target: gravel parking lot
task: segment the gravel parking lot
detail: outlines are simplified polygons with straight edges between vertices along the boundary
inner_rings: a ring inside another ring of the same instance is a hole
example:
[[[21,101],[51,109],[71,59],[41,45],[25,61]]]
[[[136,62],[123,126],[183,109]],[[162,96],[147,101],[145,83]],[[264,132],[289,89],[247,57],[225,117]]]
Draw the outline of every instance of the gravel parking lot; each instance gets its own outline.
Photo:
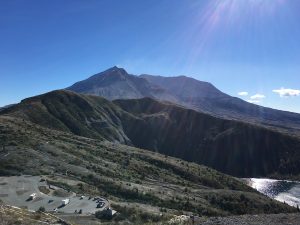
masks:
[[[98,202],[94,200],[94,198],[88,199],[90,198],[86,196],[82,198],[74,193],[70,192],[68,197],[60,197],[42,193],[39,189],[39,187],[49,188],[45,181],[41,181],[41,177],[37,176],[13,176],[11,177],[0,177],[0,198],[5,204],[21,207],[26,207],[30,210],[37,211],[40,207],[44,207],[46,211],[53,212],[56,208],[58,213],[66,213],[66,214],[78,212],[81,210],[81,215],[88,215],[93,214],[97,211],[102,210],[108,206],[108,201],[101,198]],[[62,200],[66,199],[70,200],[68,204],[63,207]],[[36,192],[36,197],[30,200],[30,195]],[[97,208],[97,205],[102,202],[101,208]],[[64,190],[57,187],[51,186],[55,189],[60,190]]]

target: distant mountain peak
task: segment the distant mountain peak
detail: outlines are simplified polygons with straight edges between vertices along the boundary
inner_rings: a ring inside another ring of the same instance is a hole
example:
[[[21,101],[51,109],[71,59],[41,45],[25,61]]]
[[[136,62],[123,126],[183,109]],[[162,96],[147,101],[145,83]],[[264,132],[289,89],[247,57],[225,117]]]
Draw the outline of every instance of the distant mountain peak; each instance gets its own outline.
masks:
[[[279,111],[254,105],[237,98],[228,95],[219,90],[212,84],[208,82],[200,81],[194,78],[186,76],[165,77],[163,76],[142,74],[138,76],[130,74],[122,67],[114,66],[85,80],[76,83],[67,89],[75,92],[85,94],[90,94],[104,97],[110,100],[121,99],[136,99],[148,97],[163,101],[166,101],[174,103],[219,117],[229,119],[235,119],[257,124],[258,123],[272,127],[279,127],[284,130],[290,132],[300,133],[300,115],[298,114]]]
[[[88,80],[98,79],[96,80],[98,81],[94,80],[94,85],[97,85],[97,83],[101,82],[104,76],[105,77],[112,78],[112,77],[116,79],[125,79],[125,77],[130,76],[124,68],[120,68],[116,66],[114,66],[102,72],[96,74],[87,79]],[[98,80],[99,79],[101,80]]]
[[[147,97],[152,97],[152,87],[150,83],[145,79],[134,75],[128,74],[125,69],[114,66],[104,71],[94,75],[85,80],[76,83],[66,89],[80,93],[96,95],[104,97],[110,100],[123,98],[127,99],[131,99]]]
[[[207,96],[218,96],[222,94],[219,90],[209,83],[196,80],[196,79],[185,76],[169,77],[145,75],[145,74],[138,76],[130,74],[123,68],[114,65],[113,67],[92,76],[85,80],[76,83],[67,89],[80,93],[98,95],[107,98],[111,100],[116,99],[128,99],[150,97],[166,101],[170,101],[174,103],[178,103],[182,101],[178,96],[171,92],[175,89],[179,94],[184,93],[187,97],[194,96],[200,97]],[[169,89],[164,83],[173,84],[173,88]],[[186,91],[187,86],[191,86],[190,90]],[[163,80],[163,83],[154,81]]]
[[[119,72],[128,74],[126,70],[123,68],[116,66],[114,66],[100,73],[101,75],[101,73],[114,72]]]

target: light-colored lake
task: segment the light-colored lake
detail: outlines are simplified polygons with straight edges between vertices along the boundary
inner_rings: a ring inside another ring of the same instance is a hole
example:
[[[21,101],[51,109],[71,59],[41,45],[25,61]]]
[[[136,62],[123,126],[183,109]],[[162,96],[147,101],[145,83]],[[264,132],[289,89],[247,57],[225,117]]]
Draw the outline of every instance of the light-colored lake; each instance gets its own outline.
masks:
[[[300,182],[298,182],[282,180],[266,179],[262,178],[246,178],[248,179],[244,179],[248,185],[262,193],[270,197],[279,201],[284,202],[292,206],[297,207],[297,204],[300,208]]]

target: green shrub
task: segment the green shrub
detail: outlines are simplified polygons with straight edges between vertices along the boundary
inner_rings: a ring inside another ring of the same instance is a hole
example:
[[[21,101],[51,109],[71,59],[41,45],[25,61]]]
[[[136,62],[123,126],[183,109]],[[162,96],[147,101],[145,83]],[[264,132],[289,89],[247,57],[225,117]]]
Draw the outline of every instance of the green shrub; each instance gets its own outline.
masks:
[[[39,206],[38,212],[45,212],[45,207],[41,206],[40,208]]]

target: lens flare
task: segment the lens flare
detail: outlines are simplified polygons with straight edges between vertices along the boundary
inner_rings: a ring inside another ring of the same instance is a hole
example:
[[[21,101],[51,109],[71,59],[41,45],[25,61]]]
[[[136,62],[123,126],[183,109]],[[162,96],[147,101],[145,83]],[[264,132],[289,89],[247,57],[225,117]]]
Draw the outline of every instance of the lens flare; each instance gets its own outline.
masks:
[[[249,30],[258,28],[262,24],[266,22],[267,20],[275,17],[275,13],[282,9],[286,0],[211,0],[206,3],[203,8],[203,3],[194,3],[191,15],[193,22],[189,27],[189,31],[185,33],[184,42],[194,43],[195,48],[189,54],[186,59],[191,66],[192,67],[201,54],[205,54],[204,51],[206,46],[212,43],[214,38],[218,35],[223,35],[242,32],[249,27]],[[261,37],[253,37],[257,39]]]
[[[214,0],[208,2],[204,9],[201,13],[200,18],[200,22],[208,25],[206,26],[215,26],[221,23],[221,22],[226,23],[230,23],[239,22],[240,19],[245,18],[258,19],[262,19],[266,17],[271,15],[281,8],[285,1],[286,0]]]

